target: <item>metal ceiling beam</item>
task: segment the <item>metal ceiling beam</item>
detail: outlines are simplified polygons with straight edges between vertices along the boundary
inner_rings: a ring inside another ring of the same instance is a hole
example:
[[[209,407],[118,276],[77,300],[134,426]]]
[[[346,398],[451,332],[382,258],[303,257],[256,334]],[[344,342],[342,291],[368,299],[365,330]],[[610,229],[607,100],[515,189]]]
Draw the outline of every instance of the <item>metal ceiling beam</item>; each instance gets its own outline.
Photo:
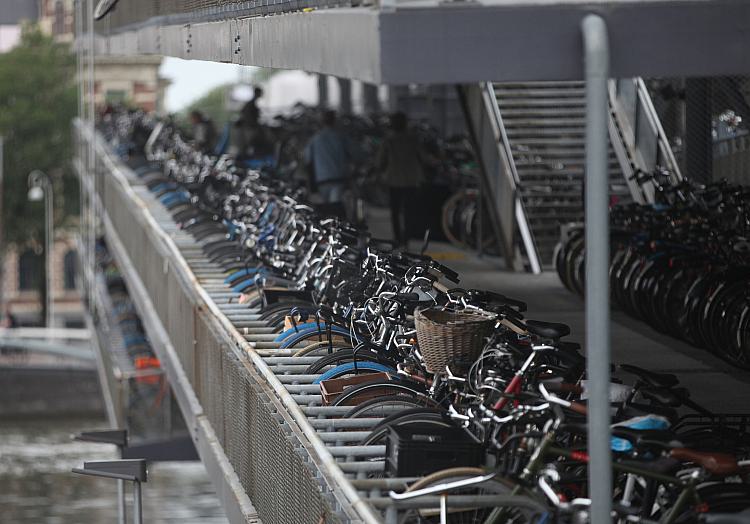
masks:
[[[496,0],[491,4],[468,4],[425,7],[400,7],[391,11],[368,8],[337,8],[269,16],[183,24],[149,25],[99,38],[97,51],[103,54],[155,54],[287,69],[297,69],[384,84],[429,83],[470,83],[482,81],[549,80],[582,79],[580,22],[586,14],[599,13],[610,29],[613,77],[650,76],[697,76],[747,73],[750,69],[750,3],[743,0],[632,0],[610,1],[555,0]]]

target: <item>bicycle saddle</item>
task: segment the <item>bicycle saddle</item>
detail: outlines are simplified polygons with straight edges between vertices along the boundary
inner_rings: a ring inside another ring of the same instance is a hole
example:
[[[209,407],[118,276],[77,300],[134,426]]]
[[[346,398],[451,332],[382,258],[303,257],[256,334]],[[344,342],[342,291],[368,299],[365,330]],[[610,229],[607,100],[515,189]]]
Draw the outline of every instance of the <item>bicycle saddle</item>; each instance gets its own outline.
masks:
[[[567,335],[570,333],[570,327],[564,324],[547,322],[535,320],[525,320],[525,326],[528,332],[543,338],[552,339],[558,339]]]
[[[618,460],[620,464],[652,472],[653,473],[665,475],[670,473],[679,465],[679,461],[670,457],[659,457],[655,459],[650,458],[646,459],[635,459],[631,458]]]
[[[682,399],[676,392],[666,388],[652,387],[648,388],[642,388],[640,391],[644,398],[663,406],[676,408],[682,405]]]
[[[652,372],[636,366],[626,364],[622,364],[618,367],[626,372],[637,376],[641,380],[649,385],[654,387],[669,388],[676,386],[679,382],[678,378],[672,374]]]
[[[612,434],[613,436],[627,440],[637,448],[649,448],[666,449],[674,448],[681,449],[678,447],[683,445],[671,431],[663,430],[642,430],[624,427],[620,426],[612,427]]]
[[[684,448],[678,447],[671,450],[670,456],[678,460],[691,462],[700,466],[710,473],[719,476],[725,476],[732,475],[740,471],[740,468],[735,457],[729,454],[717,452],[705,452]]]

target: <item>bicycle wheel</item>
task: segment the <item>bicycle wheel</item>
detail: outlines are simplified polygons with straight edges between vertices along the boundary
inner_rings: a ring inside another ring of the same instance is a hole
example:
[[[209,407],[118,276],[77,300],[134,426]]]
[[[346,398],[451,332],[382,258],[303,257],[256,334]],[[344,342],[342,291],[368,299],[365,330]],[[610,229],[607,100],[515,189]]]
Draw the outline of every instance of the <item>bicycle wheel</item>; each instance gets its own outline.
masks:
[[[375,362],[384,363],[395,367],[395,363],[388,362],[373,351],[365,350],[357,351],[355,360],[354,350],[350,348],[330,354],[326,354],[305,369],[305,374],[314,374],[322,372],[326,368],[330,366],[335,366],[356,360],[361,361]]]
[[[396,395],[401,394],[415,396],[424,395],[424,388],[419,388],[416,384],[412,385],[399,380],[377,380],[348,388],[336,398],[332,405],[337,406],[354,406],[376,396]]]
[[[351,375],[365,374],[381,372],[390,373],[396,373],[396,369],[376,362],[361,361],[359,362],[349,362],[335,366],[335,367],[326,371],[313,381],[313,384],[318,384],[324,381],[345,377]]]
[[[449,417],[444,411],[433,408],[411,408],[387,417],[376,426],[365,439],[360,442],[360,445],[374,445],[383,444],[388,433],[391,427],[401,427],[415,425],[448,428],[455,426]]]
[[[446,493],[446,522],[450,524],[481,524],[496,521],[496,517],[503,518],[498,522],[518,524],[528,524],[536,521],[537,517],[547,512],[546,506],[539,501],[536,497],[525,491],[520,491],[511,480],[497,477],[478,484],[459,488],[449,489]],[[487,474],[482,468],[464,467],[444,469],[430,474],[410,485],[405,492],[411,492],[439,485],[445,485]],[[436,524],[442,521],[439,503],[440,492],[432,495],[431,500],[425,499],[425,507],[406,509],[399,520],[399,524]],[[519,505],[499,508],[494,496],[502,496],[517,495]]]
[[[329,344],[327,340],[324,340],[307,345],[293,354],[294,357],[325,355],[327,355],[329,351]],[[352,349],[349,347],[344,347],[334,344],[332,350],[333,354],[340,350]]]
[[[373,398],[362,403],[355,407],[344,416],[344,418],[384,418],[403,411],[407,409],[422,407],[439,408],[439,406],[435,401],[424,395],[415,396],[400,394]]]

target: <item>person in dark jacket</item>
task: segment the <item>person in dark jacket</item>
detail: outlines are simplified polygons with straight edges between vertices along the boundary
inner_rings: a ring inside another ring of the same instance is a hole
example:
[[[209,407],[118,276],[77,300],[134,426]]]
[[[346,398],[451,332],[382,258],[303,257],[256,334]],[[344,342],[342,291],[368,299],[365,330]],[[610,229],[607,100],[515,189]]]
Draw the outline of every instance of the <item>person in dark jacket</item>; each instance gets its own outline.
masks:
[[[353,142],[336,128],[336,116],[335,111],[324,111],[322,118],[322,128],[314,134],[304,151],[304,163],[310,167],[315,185],[329,213],[340,216],[344,214],[343,198],[345,190],[350,178],[352,165],[357,161],[359,155]]]
[[[195,146],[203,152],[208,154],[212,153],[216,143],[217,135],[213,121],[201,112],[197,110],[192,110],[190,116],[192,125],[193,139]]]
[[[423,158],[419,141],[408,129],[408,121],[406,115],[402,112],[397,112],[391,116],[390,123],[391,131],[381,144],[376,162],[383,175],[384,181],[389,190],[391,218],[395,243],[399,245],[406,245],[412,223],[413,209],[418,199],[418,188],[424,181]]]

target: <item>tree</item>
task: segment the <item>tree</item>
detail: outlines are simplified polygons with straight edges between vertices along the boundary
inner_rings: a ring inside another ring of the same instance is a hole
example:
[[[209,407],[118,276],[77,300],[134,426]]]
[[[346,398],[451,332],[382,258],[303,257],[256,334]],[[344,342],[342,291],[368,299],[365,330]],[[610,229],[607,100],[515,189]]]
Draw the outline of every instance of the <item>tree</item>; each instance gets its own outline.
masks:
[[[5,163],[3,219],[6,242],[17,244],[42,241],[44,233],[43,208],[27,201],[27,176],[31,170],[40,169],[49,175],[53,181],[57,196],[55,204],[56,226],[63,225],[76,209],[69,204],[77,202],[78,186],[70,171],[72,144],[71,122],[77,112],[77,92],[75,84],[75,59],[67,45],[55,43],[35,26],[26,26],[23,32],[19,46],[0,56],[0,132],[5,138]]]
[[[37,26],[29,25],[24,27],[19,45],[8,52],[0,55],[0,133],[4,138],[4,169],[2,214],[0,225],[4,231],[5,242],[16,245],[21,249],[26,246],[38,246],[44,243],[44,208],[42,204],[27,202],[27,175],[36,168],[44,171],[53,182],[55,198],[55,226],[64,226],[77,211],[78,185],[70,170],[72,147],[71,121],[77,113],[77,92],[75,82],[75,59],[68,45],[55,43],[50,37],[43,34]]]
[[[200,111],[210,118],[219,129],[227,123],[230,119],[231,115],[227,108],[226,101],[233,84],[223,84],[212,89],[189,104],[182,112],[181,116],[187,123],[189,120],[189,115],[191,111],[196,110]]]

